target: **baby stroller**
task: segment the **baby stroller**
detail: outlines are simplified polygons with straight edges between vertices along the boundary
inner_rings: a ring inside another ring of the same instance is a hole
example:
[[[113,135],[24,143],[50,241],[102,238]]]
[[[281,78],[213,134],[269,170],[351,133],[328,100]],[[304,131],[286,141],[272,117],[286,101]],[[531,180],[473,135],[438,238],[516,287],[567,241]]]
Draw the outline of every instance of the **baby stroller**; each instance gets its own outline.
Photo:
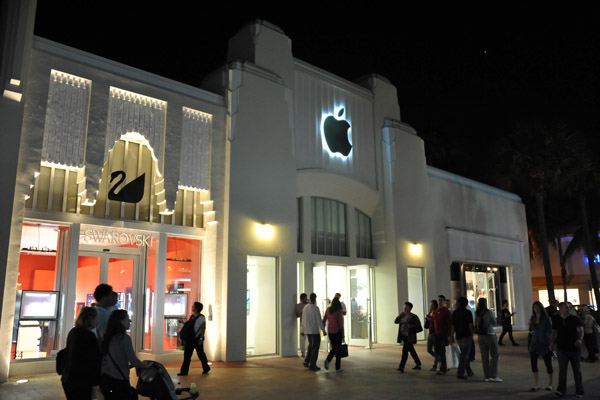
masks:
[[[174,385],[168,373],[162,364],[161,364],[152,360],[150,368],[141,369],[139,375],[136,387],[137,392],[143,396],[149,397],[153,400],[185,400],[196,399],[200,396],[198,392],[191,394],[189,388],[175,389]],[[188,397],[177,397],[182,393],[187,392]]]

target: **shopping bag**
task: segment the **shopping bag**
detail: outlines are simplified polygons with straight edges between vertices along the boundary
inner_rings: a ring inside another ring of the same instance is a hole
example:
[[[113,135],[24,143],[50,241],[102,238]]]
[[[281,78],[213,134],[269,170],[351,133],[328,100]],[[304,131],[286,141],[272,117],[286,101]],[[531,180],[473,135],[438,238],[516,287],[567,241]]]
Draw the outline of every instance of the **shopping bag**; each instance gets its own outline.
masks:
[[[341,344],[338,349],[338,355],[341,359],[342,358],[348,357],[348,345],[344,343],[345,344]]]
[[[445,347],[446,361],[447,365],[447,369],[456,368],[458,368],[460,356],[460,347],[456,346],[449,345]]]

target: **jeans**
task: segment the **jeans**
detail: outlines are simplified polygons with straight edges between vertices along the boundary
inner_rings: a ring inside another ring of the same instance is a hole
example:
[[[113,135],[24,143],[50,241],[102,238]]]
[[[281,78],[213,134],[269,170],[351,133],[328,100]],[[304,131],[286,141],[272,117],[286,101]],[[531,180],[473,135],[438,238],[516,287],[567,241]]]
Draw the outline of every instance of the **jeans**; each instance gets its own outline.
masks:
[[[302,356],[305,356],[306,350],[306,335],[301,333],[300,336],[300,348]]]
[[[321,339],[319,334],[305,334],[308,338],[309,346],[305,358],[304,362],[309,364],[309,367],[315,367],[317,362],[319,349],[320,347]]]
[[[207,359],[206,355],[203,348],[204,344],[204,340],[199,340],[194,346],[194,343],[188,344],[186,342],[184,349],[184,360],[179,373],[188,374],[192,355],[195,350],[202,364],[203,369],[204,373],[210,370]]]
[[[485,379],[494,378],[498,377],[498,346],[496,336],[495,334],[491,334],[483,335],[478,335],[478,340],[481,356],[482,363]]]
[[[434,348],[434,341],[435,343],[434,335],[433,333],[429,333],[427,337],[427,353],[431,355],[434,359],[434,363],[432,367],[437,368],[437,365],[440,360],[439,356],[435,353]]]
[[[579,351],[571,352],[563,351],[559,349],[557,352],[559,367],[559,381],[557,391],[563,394],[566,394],[567,371],[569,361],[571,364],[576,387],[576,394],[583,395],[584,391],[580,366],[580,358],[581,356]]]
[[[331,345],[331,349],[327,357],[327,361],[331,361],[335,355],[336,358],[335,367],[338,371],[341,367],[341,357],[339,357],[339,348],[341,345],[343,336],[341,331],[339,332],[329,333],[329,337]]]
[[[457,340],[461,352],[459,362],[457,373],[457,376],[464,376],[466,370],[468,375],[472,375],[473,373],[470,366],[470,362],[471,352],[470,350],[473,344],[473,341],[471,336],[463,338]]]
[[[440,371],[445,372],[447,371],[447,366],[445,348],[448,343],[448,336],[445,334],[439,334],[435,333],[434,336],[434,343],[435,351],[439,358],[441,364]]]

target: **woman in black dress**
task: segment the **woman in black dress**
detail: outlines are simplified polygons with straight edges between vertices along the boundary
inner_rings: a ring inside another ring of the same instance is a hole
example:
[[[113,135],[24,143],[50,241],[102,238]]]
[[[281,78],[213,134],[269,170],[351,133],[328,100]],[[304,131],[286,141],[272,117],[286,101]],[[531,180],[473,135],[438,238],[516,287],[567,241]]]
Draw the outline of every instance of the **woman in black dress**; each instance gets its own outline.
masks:
[[[97,309],[90,307],[83,307],[76,320],[75,326],[69,333],[67,339],[67,352],[65,366],[61,378],[62,385],[67,399],[82,400],[92,399],[92,387],[100,384],[100,369],[102,357],[95,334],[92,331],[96,326],[98,318]]]

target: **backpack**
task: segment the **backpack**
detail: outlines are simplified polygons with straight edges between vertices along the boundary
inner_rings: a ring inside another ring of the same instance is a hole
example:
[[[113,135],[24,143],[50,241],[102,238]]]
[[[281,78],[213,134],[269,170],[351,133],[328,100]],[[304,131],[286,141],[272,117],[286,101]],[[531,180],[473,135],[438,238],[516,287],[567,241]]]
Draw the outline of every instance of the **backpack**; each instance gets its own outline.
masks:
[[[181,340],[184,344],[193,342],[197,333],[194,330],[194,326],[196,318],[197,317],[191,316],[189,320],[186,321],[180,332],[180,336]]]

